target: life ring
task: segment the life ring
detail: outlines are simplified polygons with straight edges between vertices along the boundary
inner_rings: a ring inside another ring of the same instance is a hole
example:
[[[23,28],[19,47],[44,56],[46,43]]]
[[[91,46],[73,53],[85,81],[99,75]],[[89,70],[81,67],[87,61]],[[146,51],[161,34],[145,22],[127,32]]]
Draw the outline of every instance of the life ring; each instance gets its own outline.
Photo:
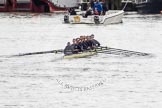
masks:
[[[79,23],[80,21],[80,16],[74,16],[74,22]]]
[[[162,10],[160,12],[162,15]]]

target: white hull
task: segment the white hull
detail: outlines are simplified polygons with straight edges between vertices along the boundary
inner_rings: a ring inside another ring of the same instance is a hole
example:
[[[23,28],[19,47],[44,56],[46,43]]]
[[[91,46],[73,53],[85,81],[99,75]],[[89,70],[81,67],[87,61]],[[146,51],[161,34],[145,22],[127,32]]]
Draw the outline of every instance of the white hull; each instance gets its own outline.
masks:
[[[106,24],[104,25],[113,24],[120,23],[122,22],[123,14],[124,16],[124,11],[122,10],[118,11],[109,11],[105,14],[107,15],[102,16],[101,14],[101,16],[95,15],[91,15],[86,18],[85,18],[82,16],[83,12],[79,14],[75,15],[68,15],[69,20],[68,23],[75,24]],[[96,22],[94,17],[97,17],[98,18],[98,22]],[[65,19],[64,20],[65,22]]]
[[[108,24],[114,24],[121,23],[123,18],[124,12],[123,10],[119,11],[116,11],[115,13],[115,11],[111,13],[110,11],[110,13],[108,12],[106,16],[105,17],[105,18],[102,23],[107,25]]]

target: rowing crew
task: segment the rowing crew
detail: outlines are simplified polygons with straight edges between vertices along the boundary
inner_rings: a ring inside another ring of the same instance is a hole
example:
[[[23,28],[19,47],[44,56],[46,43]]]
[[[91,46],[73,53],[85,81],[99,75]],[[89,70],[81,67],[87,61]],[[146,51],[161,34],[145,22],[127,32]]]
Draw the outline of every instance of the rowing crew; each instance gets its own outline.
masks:
[[[73,39],[73,43],[72,44],[69,42],[68,41],[67,45],[64,50],[64,54],[67,55],[76,54],[80,52],[84,52],[85,51],[94,49],[100,46],[100,43],[98,41],[94,39],[94,35],[93,34],[89,36],[80,36],[80,38]]]

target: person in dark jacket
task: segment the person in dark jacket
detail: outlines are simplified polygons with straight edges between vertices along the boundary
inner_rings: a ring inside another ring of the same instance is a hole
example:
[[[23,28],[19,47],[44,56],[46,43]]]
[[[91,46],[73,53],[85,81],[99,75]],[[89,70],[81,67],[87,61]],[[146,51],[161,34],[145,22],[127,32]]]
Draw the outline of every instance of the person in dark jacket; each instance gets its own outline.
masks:
[[[92,10],[94,7],[95,0],[91,0],[90,3]]]
[[[70,8],[69,12],[71,16],[72,15],[77,15],[77,14],[74,8]]]
[[[82,43],[83,43],[83,49],[86,50],[88,49],[88,43],[87,45],[86,40],[84,36]]]
[[[90,36],[92,41],[95,46],[96,47],[100,47],[100,43],[96,40],[94,38],[94,34],[90,34],[92,35]]]
[[[88,48],[88,50],[93,49],[94,49],[95,44],[93,43],[89,35],[88,37],[87,35],[86,40],[87,38],[86,42],[88,46],[87,50]]]
[[[106,14],[106,10],[107,12],[108,10],[105,0],[102,0],[102,4],[103,10],[102,15],[105,15]]]
[[[78,45],[75,38],[74,40],[73,38],[73,44],[71,46],[73,54],[77,54],[79,51]]]
[[[77,43],[79,52],[83,52],[83,46],[80,38],[77,38]]]
[[[85,39],[85,36],[80,36],[81,44],[83,48],[84,51],[87,50],[88,46]]]
[[[73,54],[70,42],[68,42],[66,48],[65,46],[64,53],[65,55],[69,55]]]
[[[93,11],[89,3],[85,14],[85,18],[89,17],[88,16],[93,14]]]

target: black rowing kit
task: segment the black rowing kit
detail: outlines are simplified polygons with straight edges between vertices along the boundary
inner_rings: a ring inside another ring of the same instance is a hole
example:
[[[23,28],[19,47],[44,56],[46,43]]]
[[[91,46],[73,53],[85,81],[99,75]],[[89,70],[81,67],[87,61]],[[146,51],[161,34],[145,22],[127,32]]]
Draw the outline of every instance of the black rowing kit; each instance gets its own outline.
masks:
[[[93,40],[84,41],[79,43],[80,44],[73,44],[69,46],[66,46],[64,50],[64,54],[66,55],[77,54],[78,52],[82,52],[88,50],[94,49],[95,47],[99,47],[100,45],[100,44],[97,40],[93,39]]]

